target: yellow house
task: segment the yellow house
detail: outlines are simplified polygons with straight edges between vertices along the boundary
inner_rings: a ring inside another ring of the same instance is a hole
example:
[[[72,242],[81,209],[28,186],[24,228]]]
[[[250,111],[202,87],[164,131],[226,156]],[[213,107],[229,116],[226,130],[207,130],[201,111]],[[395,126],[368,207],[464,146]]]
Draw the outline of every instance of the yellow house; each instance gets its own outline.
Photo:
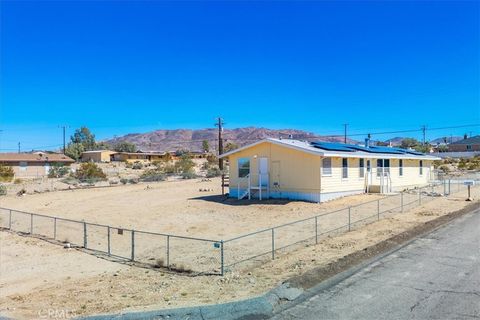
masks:
[[[427,185],[433,178],[433,161],[439,158],[423,154],[410,150],[386,147],[360,146],[336,143],[309,142],[287,139],[276,139],[268,138],[224,154],[220,157],[229,159],[230,168],[229,179],[229,196],[239,198],[279,198],[321,202],[348,195],[370,192],[388,193],[402,190],[410,187]]]
[[[94,150],[92,151],[88,151],[82,152],[81,157],[81,161],[84,162],[91,162],[89,161],[96,162],[109,162],[113,160],[113,155],[117,153],[117,152],[109,150]]]

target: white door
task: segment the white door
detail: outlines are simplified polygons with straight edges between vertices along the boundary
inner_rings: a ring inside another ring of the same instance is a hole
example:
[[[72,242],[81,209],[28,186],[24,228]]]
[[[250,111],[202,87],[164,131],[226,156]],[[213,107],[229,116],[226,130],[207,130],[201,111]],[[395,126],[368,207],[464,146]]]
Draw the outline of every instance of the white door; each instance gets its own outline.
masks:
[[[269,181],[268,170],[268,158],[259,158],[259,166],[258,164],[259,172],[259,180],[261,177],[261,186],[268,186]]]
[[[45,174],[48,175],[50,171],[50,165],[49,163],[45,163],[44,167],[45,169]]]

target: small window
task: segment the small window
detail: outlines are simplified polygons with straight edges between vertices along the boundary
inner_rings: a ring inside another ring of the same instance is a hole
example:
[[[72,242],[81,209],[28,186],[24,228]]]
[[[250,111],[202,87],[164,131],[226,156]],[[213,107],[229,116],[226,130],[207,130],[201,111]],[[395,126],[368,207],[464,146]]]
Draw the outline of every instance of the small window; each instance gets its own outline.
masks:
[[[365,168],[364,159],[359,159],[359,177],[363,178],[365,174]]]
[[[243,178],[250,174],[250,162],[249,158],[241,158],[239,159],[238,160],[238,176],[239,178]]]
[[[377,159],[377,176],[381,176],[383,172],[384,177],[385,176],[388,175],[390,171],[390,159]]]
[[[322,163],[322,169],[323,167],[322,174],[324,176],[328,176],[332,175],[332,162],[331,158],[323,158]]]
[[[467,151],[471,151],[472,149],[472,145],[467,145],[466,148]]]
[[[423,160],[420,160],[419,163],[419,174],[422,175],[423,175]]]
[[[346,179],[347,177],[348,179],[348,159],[346,158],[342,158],[342,178]]]
[[[403,176],[403,159],[399,159],[399,176]]]
[[[27,164],[28,166],[27,162],[22,161],[20,162],[19,163],[20,171],[26,171],[27,169]]]

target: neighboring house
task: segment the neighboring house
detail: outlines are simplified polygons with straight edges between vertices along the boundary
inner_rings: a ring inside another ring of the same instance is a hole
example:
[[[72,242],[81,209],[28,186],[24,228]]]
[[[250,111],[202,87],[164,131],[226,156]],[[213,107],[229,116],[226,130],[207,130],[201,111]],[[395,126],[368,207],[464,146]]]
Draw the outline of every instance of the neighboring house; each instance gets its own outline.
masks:
[[[113,160],[113,155],[117,153],[117,152],[109,150],[95,150],[93,151],[87,151],[82,153],[81,156],[81,161],[84,162],[91,162],[89,161],[96,162],[109,162]]]
[[[0,163],[4,165],[12,167],[16,178],[27,178],[42,177],[48,175],[50,169],[53,164],[60,164],[68,166],[74,162],[74,160],[62,154],[52,153],[34,152],[36,153],[0,153]]]
[[[343,196],[368,192],[376,192],[387,193],[401,190],[410,187],[427,185],[433,177],[433,161],[439,158],[419,153],[414,151],[388,147],[366,147],[336,143],[311,143],[303,141],[269,138],[226,153],[220,157],[228,159],[230,171],[229,176],[229,195],[239,199],[247,197],[264,198],[279,198],[322,202]]]
[[[157,161],[164,160],[167,156],[167,152],[132,152],[134,153],[126,152],[118,152],[113,155],[113,160],[115,161],[134,162],[144,162]]]
[[[454,142],[448,145],[448,150],[451,152],[465,152],[476,151],[480,151],[480,135],[476,135],[478,136],[475,136]]]

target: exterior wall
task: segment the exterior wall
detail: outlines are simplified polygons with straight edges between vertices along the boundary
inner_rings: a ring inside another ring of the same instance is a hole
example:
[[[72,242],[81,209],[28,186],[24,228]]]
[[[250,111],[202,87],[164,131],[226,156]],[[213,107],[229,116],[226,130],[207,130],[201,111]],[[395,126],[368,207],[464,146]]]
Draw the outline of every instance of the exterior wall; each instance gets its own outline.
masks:
[[[268,164],[270,196],[274,198],[286,198],[311,201],[319,201],[320,171],[320,157],[268,143],[262,143],[253,147],[246,149],[234,154],[229,157],[230,171],[229,175],[230,183],[230,188],[229,192],[230,196],[236,197],[239,181],[245,188],[244,181],[238,179],[238,158],[250,158],[250,172],[252,175],[252,183],[258,183],[258,164],[257,162],[259,158],[268,158]]]
[[[470,149],[467,149],[467,144],[451,144],[449,145],[448,146],[448,150],[452,152],[457,152],[476,151],[480,151],[480,144],[472,144],[468,145]]]
[[[27,162],[27,167],[21,167],[19,162],[5,163],[5,165],[13,168],[14,174],[14,178],[30,178],[43,177],[48,175],[48,168],[54,164],[58,162],[51,162],[53,163],[45,162]],[[69,166],[69,163],[65,163],[64,166]]]
[[[110,162],[110,156],[116,152],[103,151],[105,152],[91,152],[82,154],[82,158],[80,159],[84,162],[88,162],[90,161],[97,162]]]
[[[359,158],[348,158],[348,177],[343,179],[342,157],[332,157],[332,173],[328,175],[323,173],[322,157],[291,149],[266,142],[247,149],[242,150],[229,156],[230,172],[229,176],[230,182],[229,193],[231,197],[238,197],[238,186],[240,182],[240,192],[247,189],[247,180],[238,178],[238,158],[250,158],[250,173],[252,177],[252,185],[258,184],[258,158],[268,158],[268,164],[270,197],[321,202],[348,195],[365,193],[368,177],[367,166],[367,160],[370,160],[371,168],[371,178],[370,185],[380,185],[380,177],[377,177],[377,159],[364,159],[365,172],[364,177],[360,177],[360,163]],[[419,173],[419,160],[403,159],[403,175],[399,176],[399,159],[390,159],[390,175],[392,191],[399,191],[409,187],[419,186],[427,184],[432,180],[433,166],[433,160],[423,160],[423,175]]]

